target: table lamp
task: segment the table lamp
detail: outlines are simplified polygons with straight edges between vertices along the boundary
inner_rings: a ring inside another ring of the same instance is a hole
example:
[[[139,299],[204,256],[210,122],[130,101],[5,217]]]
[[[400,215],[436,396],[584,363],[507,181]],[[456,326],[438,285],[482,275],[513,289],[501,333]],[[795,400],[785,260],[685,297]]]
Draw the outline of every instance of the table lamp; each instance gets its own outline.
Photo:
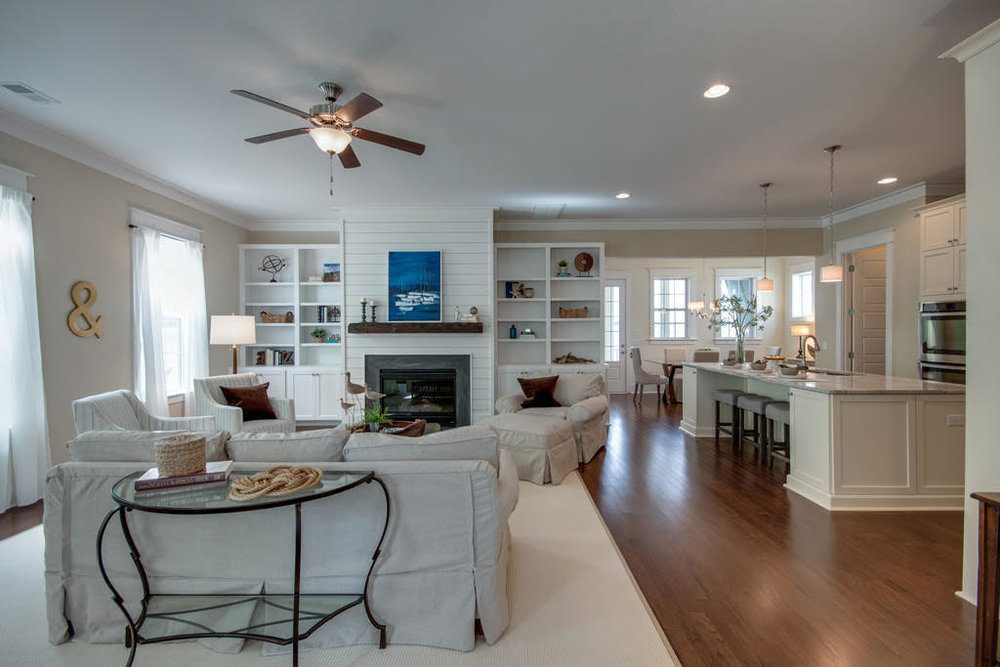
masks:
[[[238,361],[238,345],[254,344],[256,340],[255,316],[222,315],[218,316],[211,316],[210,343],[214,345],[232,345],[232,373],[237,375]]]
[[[805,359],[805,349],[804,345],[805,337],[812,335],[812,325],[808,323],[796,323],[791,325],[791,335],[799,337],[799,351],[798,358]]]

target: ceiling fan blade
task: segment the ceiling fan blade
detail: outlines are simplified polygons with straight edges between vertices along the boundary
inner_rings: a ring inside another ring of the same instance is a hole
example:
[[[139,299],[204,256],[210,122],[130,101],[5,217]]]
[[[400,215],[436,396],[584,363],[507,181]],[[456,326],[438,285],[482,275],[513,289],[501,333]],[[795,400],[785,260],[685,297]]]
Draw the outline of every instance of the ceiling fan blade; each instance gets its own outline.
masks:
[[[231,90],[230,92],[234,94],[293,114],[305,119],[311,119],[312,115],[284,104],[245,90]]]
[[[345,121],[352,123],[358,119],[382,107],[382,103],[373,97],[364,93],[361,93],[346,104],[341,108],[337,110],[335,115]]]
[[[352,147],[349,144],[338,156],[341,162],[342,166],[346,169],[356,168],[362,166]]]
[[[351,133],[358,138],[364,140],[369,141],[389,147],[419,155],[423,154],[425,150],[425,145],[408,140],[378,132],[361,128],[354,128]]]
[[[272,141],[291,137],[303,134],[307,134],[311,128],[297,128],[253,137],[245,139],[245,141],[254,144],[260,144]]]

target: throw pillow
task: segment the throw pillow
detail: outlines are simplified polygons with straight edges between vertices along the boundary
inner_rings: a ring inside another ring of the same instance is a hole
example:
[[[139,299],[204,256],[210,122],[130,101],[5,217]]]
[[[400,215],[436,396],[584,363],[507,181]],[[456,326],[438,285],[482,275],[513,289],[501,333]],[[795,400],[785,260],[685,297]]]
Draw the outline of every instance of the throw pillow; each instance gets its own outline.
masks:
[[[228,405],[239,407],[242,409],[244,421],[272,419],[278,418],[267,396],[268,383],[246,387],[231,387],[219,386]]]
[[[521,408],[544,408],[561,407],[562,404],[555,399],[551,390],[547,387],[541,387],[536,390],[531,398],[527,399],[521,403]]]
[[[391,435],[411,437],[420,437],[424,435],[427,425],[425,420],[419,419],[412,422],[400,422],[392,424],[388,429],[383,428],[383,432]]]
[[[526,378],[517,378],[523,394],[526,399],[532,399],[539,389],[546,389],[552,394],[554,394],[556,385],[559,379],[559,375],[553,376]]]

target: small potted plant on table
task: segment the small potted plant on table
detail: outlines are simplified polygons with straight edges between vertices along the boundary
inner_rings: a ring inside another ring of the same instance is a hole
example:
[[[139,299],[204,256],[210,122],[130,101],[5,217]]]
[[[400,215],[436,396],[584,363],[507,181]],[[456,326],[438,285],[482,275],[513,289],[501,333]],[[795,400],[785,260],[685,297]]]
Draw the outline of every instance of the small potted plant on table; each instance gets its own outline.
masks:
[[[364,411],[363,419],[368,425],[370,432],[378,432],[382,426],[392,423],[392,421],[383,410],[381,406],[376,405]]]
[[[311,331],[311,335],[317,343],[325,342],[327,335],[326,330],[321,328],[317,328]]]
[[[557,277],[566,277],[570,276],[568,269],[568,261],[564,259],[558,261],[558,268]]]

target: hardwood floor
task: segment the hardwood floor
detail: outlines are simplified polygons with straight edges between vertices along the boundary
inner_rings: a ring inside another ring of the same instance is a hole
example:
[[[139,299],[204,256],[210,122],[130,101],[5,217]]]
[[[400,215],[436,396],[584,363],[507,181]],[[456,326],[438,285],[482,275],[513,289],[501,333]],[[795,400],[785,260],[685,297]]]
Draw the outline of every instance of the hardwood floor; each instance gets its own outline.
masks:
[[[43,501],[39,501],[29,506],[11,508],[6,512],[0,513],[0,540],[4,539],[28,529],[41,524],[43,515]]]
[[[973,663],[975,608],[953,595],[961,580],[962,520],[961,512],[831,513],[782,488],[783,466],[777,461],[773,472],[753,460],[751,448],[738,458],[725,443],[716,451],[713,440],[697,440],[680,433],[681,406],[664,407],[650,397],[637,408],[629,396],[613,397],[612,425],[607,448],[580,470],[586,485],[674,649],[685,665],[718,664],[815,665],[956,665]]]

